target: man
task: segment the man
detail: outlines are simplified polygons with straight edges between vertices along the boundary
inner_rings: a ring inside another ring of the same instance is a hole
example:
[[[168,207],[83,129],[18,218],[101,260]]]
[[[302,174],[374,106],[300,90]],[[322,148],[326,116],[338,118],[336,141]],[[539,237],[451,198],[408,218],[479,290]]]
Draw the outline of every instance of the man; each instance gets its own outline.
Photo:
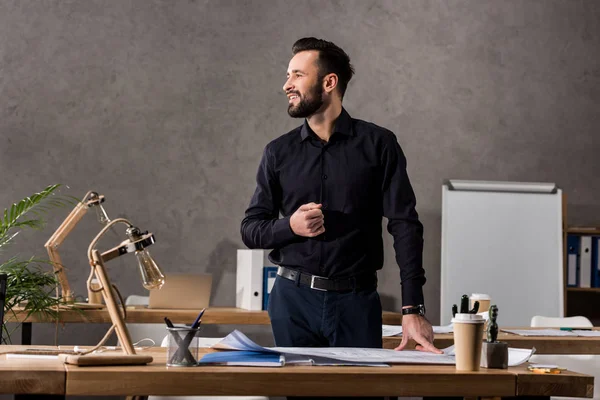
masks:
[[[257,175],[257,187],[241,225],[242,240],[250,248],[274,249],[269,256],[271,261],[281,267],[269,298],[269,312],[276,346],[355,347],[382,348],[382,311],[377,289],[377,272],[383,265],[382,216],[389,218],[388,231],[393,235],[396,259],[400,267],[403,307],[403,338],[396,351],[406,348],[409,339],[414,339],[419,350],[441,353],[433,344],[432,327],[425,317],[422,287],[426,280],[422,266],[423,229],[415,209],[416,199],[406,171],[406,160],[393,133],[374,124],[351,118],[342,105],[344,94],[354,71],[347,54],[333,43],[314,38],[302,38],[294,44],[283,90],[288,98],[288,115],[305,119],[303,125],[274,140],[266,146]]]

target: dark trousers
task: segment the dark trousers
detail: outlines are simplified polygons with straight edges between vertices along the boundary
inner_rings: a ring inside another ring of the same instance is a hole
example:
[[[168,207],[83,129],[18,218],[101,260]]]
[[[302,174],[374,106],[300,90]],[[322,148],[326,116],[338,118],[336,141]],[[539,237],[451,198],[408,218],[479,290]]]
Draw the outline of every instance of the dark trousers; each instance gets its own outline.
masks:
[[[379,296],[375,288],[365,290],[340,292],[320,291],[284,278],[277,276],[275,283],[269,296],[268,310],[276,346],[287,347],[355,347],[382,348],[382,310]]]

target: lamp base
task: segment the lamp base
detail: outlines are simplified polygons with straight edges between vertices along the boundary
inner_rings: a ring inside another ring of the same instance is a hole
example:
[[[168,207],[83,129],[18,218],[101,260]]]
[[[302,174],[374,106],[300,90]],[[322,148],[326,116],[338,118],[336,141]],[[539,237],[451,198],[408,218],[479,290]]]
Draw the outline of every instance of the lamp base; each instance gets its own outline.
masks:
[[[101,309],[106,308],[106,305],[93,303],[75,302],[77,303],[69,303],[62,304],[58,307],[64,309],[70,309],[74,308],[83,309]]]
[[[60,354],[59,359],[66,364],[82,366],[98,366],[121,365],[142,365],[150,363],[153,361],[153,357],[148,355],[142,355],[134,354],[130,355],[119,353],[121,354],[100,353],[102,354],[73,355],[71,354]]]

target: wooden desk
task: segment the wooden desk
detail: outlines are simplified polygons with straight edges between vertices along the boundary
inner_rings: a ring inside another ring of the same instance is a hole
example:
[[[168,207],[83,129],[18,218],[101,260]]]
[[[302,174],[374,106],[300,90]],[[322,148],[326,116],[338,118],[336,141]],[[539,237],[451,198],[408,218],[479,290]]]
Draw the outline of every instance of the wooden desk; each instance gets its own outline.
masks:
[[[7,359],[5,355],[0,356],[0,393],[19,394],[39,394],[62,395],[66,392],[66,375],[64,365],[55,360]],[[4,353],[18,349],[26,348],[23,346],[17,346],[8,345],[4,346],[0,346],[0,352]],[[38,346],[44,347],[53,348],[48,346]]]
[[[508,342],[510,347],[521,348],[536,348],[536,354],[600,354],[600,337],[549,337],[521,336],[500,331],[498,335],[498,341]],[[436,334],[434,344],[439,348],[444,348],[450,346],[454,343],[453,334]],[[383,337],[383,347],[393,349],[399,345],[401,341],[401,337]],[[414,342],[409,344],[409,348],[414,348]],[[534,329],[532,328],[513,328],[516,329]],[[594,330],[600,330],[600,328],[594,328]]]
[[[241,367],[166,367],[166,348],[154,348],[143,352],[154,356],[154,362],[147,366],[95,367],[81,367],[64,365],[57,360],[7,359],[0,355],[0,393],[83,395],[250,395],[277,396],[297,395],[314,396],[466,396],[470,397],[529,396],[560,396],[593,397],[593,377],[572,372],[566,372],[556,375],[531,374],[525,367],[510,368],[506,370],[482,370],[478,372],[457,372],[453,366],[397,365],[389,368],[367,367],[322,367],[288,366],[279,368]],[[3,346],[4,349],[22,349],[28,346]],[[212,351],[205,348],[202,352]]]
[[[522,367],[505,370],[482,370],[478,372],[457,372],[453,366],[397,365],[389,368],[367,367],[323,367],[289,366],[278,368],[244,367],[166,367],[165,349],[154,348],[148,352],[154,357],[154,362],[148,366],[98,367],[80,367],[67,365],[66,395],[207,395],[316,396],[479,396],[491,397],[504,396],[564,396],[593,397],[593,377],[570,372],[553,375],[532,374]]]

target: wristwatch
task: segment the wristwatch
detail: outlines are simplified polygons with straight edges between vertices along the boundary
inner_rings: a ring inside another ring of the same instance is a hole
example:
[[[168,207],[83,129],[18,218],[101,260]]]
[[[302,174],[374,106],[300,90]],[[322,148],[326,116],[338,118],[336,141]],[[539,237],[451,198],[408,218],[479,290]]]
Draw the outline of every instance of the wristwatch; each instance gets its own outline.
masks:
[[[403,308],[402,311],[402,315],[406,315],[417,314],[421,316],[425,316],[425,314],[426,310],[424,304],[419,304],[421,305],[412,306],[407,308]]]

